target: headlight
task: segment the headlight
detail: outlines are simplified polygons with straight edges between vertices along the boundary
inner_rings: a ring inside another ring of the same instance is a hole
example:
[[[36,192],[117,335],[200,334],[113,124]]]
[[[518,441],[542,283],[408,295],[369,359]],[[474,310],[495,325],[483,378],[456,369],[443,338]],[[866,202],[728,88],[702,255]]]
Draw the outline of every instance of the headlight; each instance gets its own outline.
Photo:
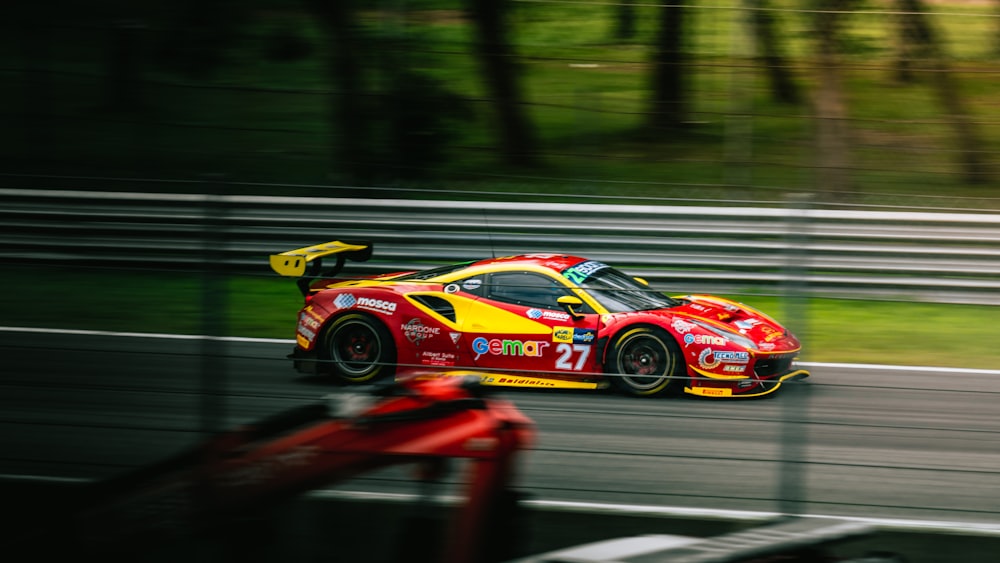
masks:
[[[726,338],[747,349],[756,349],[757,347],[753,341],[745,336],[735,332],[718,327],[696,319],[685,319],[719,336]]]

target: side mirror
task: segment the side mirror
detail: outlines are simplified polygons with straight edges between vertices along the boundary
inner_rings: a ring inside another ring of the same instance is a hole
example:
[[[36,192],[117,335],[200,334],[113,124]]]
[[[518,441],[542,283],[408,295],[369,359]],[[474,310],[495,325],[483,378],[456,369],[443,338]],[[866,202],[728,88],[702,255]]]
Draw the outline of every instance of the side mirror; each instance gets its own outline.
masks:
[[[583,314],[576,311],[576,309],[583,306],[583,301],[578,297],[570,295],[566,295],[558,298],[557,301],[562,308],[575,319],[584,318]]]
[[[648,281],[643,278],[639,277],[633,277],[634,280],[644,286],[648,287],[649,285]]]

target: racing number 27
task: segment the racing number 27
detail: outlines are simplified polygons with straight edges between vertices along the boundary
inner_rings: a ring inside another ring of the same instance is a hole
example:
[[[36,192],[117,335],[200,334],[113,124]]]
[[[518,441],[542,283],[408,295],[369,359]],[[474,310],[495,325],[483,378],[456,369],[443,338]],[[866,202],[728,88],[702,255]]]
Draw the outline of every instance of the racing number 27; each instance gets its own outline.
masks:
[[[588,345],[561,343],[556,347],[556,351],[559,355],[555,364],[555,368],[561,370],[569,370],[578,371],[582,370],[588,358],[592,346]],[[578,356],[576,358],[574,364],[574,356]]]

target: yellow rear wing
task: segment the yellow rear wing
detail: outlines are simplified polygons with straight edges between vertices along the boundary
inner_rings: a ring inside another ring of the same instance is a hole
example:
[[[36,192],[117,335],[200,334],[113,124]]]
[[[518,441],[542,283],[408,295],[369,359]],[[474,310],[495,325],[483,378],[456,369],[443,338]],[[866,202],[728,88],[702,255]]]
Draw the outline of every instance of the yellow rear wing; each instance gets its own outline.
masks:
[[[326,243],[309,246],[276,254],[270,256],[270,267],[279,275],[289,277],[300,277],[322,275],[320,271],[322,258],[331,255],[337,255],[337,265],[330,271],[322,273],[327,276],[334,275],[343,265],[346,258],[355,261],[366,261],[372,256],[373,244],[366,242],[331,241]]]

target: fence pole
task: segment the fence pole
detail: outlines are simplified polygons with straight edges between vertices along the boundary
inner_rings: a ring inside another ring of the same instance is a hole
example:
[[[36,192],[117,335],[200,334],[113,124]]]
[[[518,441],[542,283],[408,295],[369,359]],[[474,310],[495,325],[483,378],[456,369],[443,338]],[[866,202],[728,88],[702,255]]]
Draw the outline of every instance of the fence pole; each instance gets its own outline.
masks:
[[[781,431],[781,468],[779,472],[779,511],[786,515],[802,515],[806,499],[804,481],[807,464],[806,455],[809,387],[808,383],[793,383],[783,389],[780,398],[783,402],[783,419]],[[807,281],[808,263],[808,211],[810,198],[808,194],[791,194],[788,198],[789,213],[786,222],[785,248],[786,258],[784,269],[782,297],[784,302],[785,324],[803,343],[803,349],[808,344]]]
[[[201,424],[203,433],[212,434],[222,431],[226,416],[225,394],[227,386],[227,367],[226,362],[227,344],[224,338],[228,330],[228,313],[227,279],[225,271],[226,213],[225,203],[219,192],[225,192],[225,183],[206,182],[203,213],[202,246],[203,257],[202,268],[201,320],[202,328],[201,353]]]

